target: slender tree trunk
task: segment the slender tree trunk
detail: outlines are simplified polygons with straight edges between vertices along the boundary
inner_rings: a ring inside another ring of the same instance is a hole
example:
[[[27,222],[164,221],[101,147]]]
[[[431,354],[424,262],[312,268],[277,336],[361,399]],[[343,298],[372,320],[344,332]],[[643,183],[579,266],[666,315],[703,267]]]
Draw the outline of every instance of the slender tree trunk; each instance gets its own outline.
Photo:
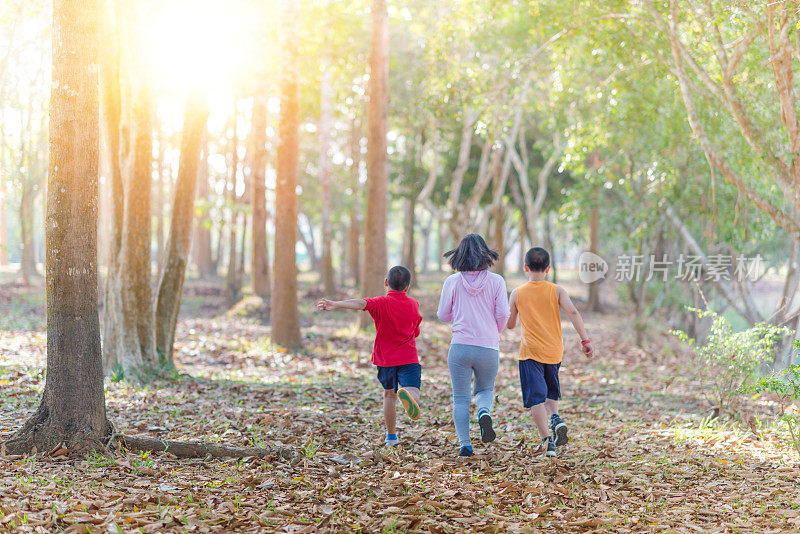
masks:
[[[349,269],[351,275],[356,286],[360,286],[361,274],[361,225],[362,221],[360,175],[359,171],[361,158],[360,138],[361,140],[360,127],[354,117],[351,131],[350,150],[352,163],[350,168],[351,172],[351,183],[353,203],[351,211],[348,232],[348,247]]]
[[[133,166],[125,185],[125,200],[121,247],[106,289],[112,293],[105,298],[108,306],[104,311],[104,365],[106,372],[156,366],[158,360],[156,352],[151,277],[151,228],[150,195],[152,187],[153,153],[152,132],[152,94],[149,84],[143,79],[137,79],[133,82]]]
[[[402,256],[402,263],[410,270],[412,277],[412,287],[419,287],[416,278],[417,273],[416,266],[416,250],[415,231],[416,221],[415,217],[416,201],[416,196],[410,196],[405,199],[404,222],[404,232]]]
[[[5,180],[1,180],[0,183],[0,266],[8,265],[8,238],[7,215],[6,184]]]
[[[238,221],[239,225],[239,243],[238,248],[237,271],[238,290],[241,296],[242,291],[242,285],[244,280],[246,260],[247,258],[246,254],[248,231],[247,233],[249,219],[248,214],[242,211],[239,215]],[[239,200],[242,202],[243,198]]]
[[[594,254],[599,254],[598,219],[598,212],[597,208],[592,208],[590,216],[590,251]],[[600,299],[599,288],[600,282],[599,280],[590,284],[589,285],[589,289],[587,305],[587,311],[599,312],[602,311],[602,307]]]
[[[427,222],[423,236],[422,253],[420,269],[421,274],[426,274],[429,272],[430,262],[430,250],[431,234],[433,230],[433,215],[429,213],[428,214]]]
[[[329,154],[331,139],[331,124],[332,120],[331,105],[332,94],[330,64],[330,60],[326,53],[323,58],[322,63],[320,98],[319,138],[320,142],[319,165],[322,209],[321,208],[322,231],[321,275],[325,295],[333,295],[336,290],[335,286],[331,247],[332,241],[331,202],[331,185],[330,181],[331,169]]]
[[[38,451],[104,449],[103,442],[113,431],[106,417],[98,310],[97,227],[99,147],[98,46],[98,0],[67,1],[55,0],[53,8],[53,34],[59,38],[53,40],[53,82],[50,103],[50,159],[48,181],[46,238],[47,316],[47,369],[44,393],[38,410],[5,444],[6,452],[12,454],[31,452],[35,447]]]
[[[36,269],[35,252],[33,240],[33,188],[26,182],[22,188],[19,209],[19,215],[21,238],[21,246],[20,253],[21,259],[20,272],[24,284],[29,286],[31,278],[37,274]]]
[[[362,282],[362,295],[367,296],[375,296],[384,293],[383,281],[386,273],[387,260],[386,239],[386,219],[388,184],[387,133],[388,97],[388,52],[389,41],[387,0],[372,0],[371,7],[372,26],[369,85],[369,97],[367,109],[368,130],[367,171],[367,207],[364,237],[364,262]],[[364,328],[372,322],[369,315],[363,312],[360,317],[360,327]]]
[[[195,193],[202,142],[208,115],[208,110],[205,98],[198,95],[193,95],[187,100],[184,118],[183,136],[177,180],[175,185],[170,227],[158,291],[156,310],[156,320],[157,348],[161,365],[174,367],[173,354],[173,346],[190,246]]]
[[[195,224],[195,236],[192,248],[192,255],[201,278],[205,279],[215,274],[211,253],[211,218],[209,214],[209,176],[207,159],[208,155],[208,144],[205,143],[200,157],[197,182],[197,197],[202,201],[202,207]]]
[[[228,200],[230,215],[228,259],[225,290],[226,299],[230,305],[240,300],[240,286],[238,281],[237,258],[237,203],[236,186],[239,167],[238,144],[238,99],[234,109],[233,128],[230,151],[231,157],[229,171],[228,194]]]
[[[251,174],[252,236],[251,252],[252,262],[252,284],[254,293],[259,297],[266,298],[270,295],[270,271],[266,224],[267,220],[266,199],[266,168],[267,162],[266,137],[267,119],[266,90],[255,95],[253,104],[252,117],[253,154]]]
[[[436,257],[437,266],[436,271],[441,272],[445,271],[445,264],[442,256],[447,250],[447,240],[449,229],[447,223],[443,218],[439,218],[437,222],[438,224],[437,232],[438,242],[438,253]]]
[[[163,133],[160,127],[160,122],[156,113],[155,118],[157,133],[158,150],[156,164],[156,176],[153,209],[153,213],[156,219],[156,264],[161,265],[163,261],[164,241],[164,196],[165,164],[164,160],[165,152],[165,143]]]
[[[545,229],[545,239],[551,258],[551,264],[552,282],[557,284],[559,267],[555,260],[556,254],[555,241],[553,238],[553,224],[552,222],[553,212],[547,212],[545,215],[545,221],[544,225]]]
[[[297,8],[293,0],[283,0],[282,4],[281,63],[281,99],[277,158],[275,255],[271,313],[272,340],[278,345],[292,349],[301,347],[301,339],[297,294],[297,271],[295,250],[297,238],[298,201],[296,191],[298,175],[299,136],[298,47],[299,32]]]

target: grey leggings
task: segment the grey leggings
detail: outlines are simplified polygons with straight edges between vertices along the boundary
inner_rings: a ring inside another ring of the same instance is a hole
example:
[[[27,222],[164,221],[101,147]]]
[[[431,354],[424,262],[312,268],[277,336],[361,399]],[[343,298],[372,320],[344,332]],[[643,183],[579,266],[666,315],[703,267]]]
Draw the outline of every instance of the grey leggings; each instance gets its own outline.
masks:
[[[453,417],[460,447],[469,446],[471,442],[469,437],[470,405],[471,398],[470,391],[470,386],[474,373],[474,392],[478,414],[491,411],[494,397],[494,386],[499,364],[499,354],[498,350],[473,345],[451,344],[448,356],[448,362],[451,378],[453,402]]]

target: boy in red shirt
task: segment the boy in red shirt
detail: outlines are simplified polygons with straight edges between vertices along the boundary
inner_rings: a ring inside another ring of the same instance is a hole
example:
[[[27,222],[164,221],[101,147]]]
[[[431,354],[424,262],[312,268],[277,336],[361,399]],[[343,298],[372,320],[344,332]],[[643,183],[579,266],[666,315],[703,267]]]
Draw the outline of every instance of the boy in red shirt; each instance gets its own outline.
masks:
[[[419,363],[415,340],[420,334],[420,325],[422,318],[419,312],[419,303],[407,295],[411,280],[411,272],[403,266],[394,266],[389,272],[385,280],[388,290],[387,295],[373,298],[333,301],[322,298],[317,305],[319,311],[329,311],[338,309],[363,310],[369,312],[376,326],[376,335],[372,355],[372,361],[378,368],[377,377],[384,389],[383,415],[387,431],[385,443],[390,447],[399,443],[396,433],[396,402],[398,397],[410,419],[417,420],[420,416],[419,402],[421,381],[421,367]]]

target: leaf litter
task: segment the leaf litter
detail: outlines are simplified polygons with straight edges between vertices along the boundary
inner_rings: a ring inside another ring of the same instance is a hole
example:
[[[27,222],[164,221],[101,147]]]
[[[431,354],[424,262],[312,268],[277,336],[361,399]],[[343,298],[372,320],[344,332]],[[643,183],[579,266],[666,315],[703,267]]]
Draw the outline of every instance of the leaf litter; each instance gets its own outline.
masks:
[[[800,469],[796,458],[773,432],[711,426],[704,420],[708,407],[687,371],[691,360],[666,335],[650,340],[643,349],[633,345],[623,316],[587,315],[600,358],[587,361],[568,348],[562,373],[564,400],[559,411],[570,426],[570,442],[555,459],[543,459],[534,426],[520,405],[514,333],[504,333],[493,417],[499,439],[484,446],[473,423],[474,458],[459,459],[450,410],[449,376],[446,364],[449,329],[426,315],[419,344],[423,370],[423,418],[414,424],[398,414],[401,447],[385,449],[381,412],[382,395],[369,360],[371,336],[352,330],[353,315],[305,315],[305,351],[294,355],[270,344],[268,327],[256,320],[222,314],[212,317],[183,317],[179,326],[176,359],[180,378],[141,385],[107,382],[108,414],[120,432],[173,440],[199,440],[246,447],[283,446],[298,451],[294,458],[199,459],[182,461],[167,453],[124,453],[75,459],[66,452],[19,457],[0,456],[0,532],[349,532],[645,532],[786,532],[800,529]],[[41,328],[0,330],[0,440],[11,432],[35,409],[44,384]],[[433,309],[435,294],[422,294],[423,309]]]

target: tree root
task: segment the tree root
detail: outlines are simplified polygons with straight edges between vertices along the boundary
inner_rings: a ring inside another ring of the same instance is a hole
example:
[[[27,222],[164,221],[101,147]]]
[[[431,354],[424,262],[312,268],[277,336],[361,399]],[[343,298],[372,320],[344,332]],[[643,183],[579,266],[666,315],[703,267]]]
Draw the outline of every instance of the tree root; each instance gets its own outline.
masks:
[[[293,459],[298,453],[290,448],[238,448],[209,443],[199,442],[164,440],[139,436],[124,435],[120,437],[122,446],[130,450],[158,452],[168,452],[179,458],[204,458],[209,456],[217,458],[243,458],[248,457]]]

